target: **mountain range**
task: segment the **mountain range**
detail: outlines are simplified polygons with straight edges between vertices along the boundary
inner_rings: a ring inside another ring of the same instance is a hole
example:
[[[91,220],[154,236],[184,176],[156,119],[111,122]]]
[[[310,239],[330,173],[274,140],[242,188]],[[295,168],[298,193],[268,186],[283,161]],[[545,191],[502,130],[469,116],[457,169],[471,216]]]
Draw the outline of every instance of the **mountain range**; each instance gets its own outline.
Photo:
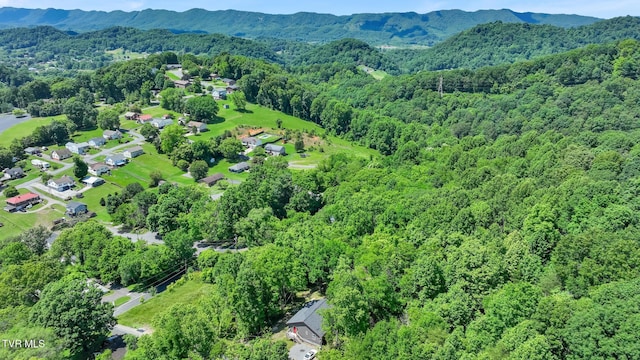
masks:
[[[458,10],[444,10],[421,14],[413,12],[402,13],[358,14],[343,16],[303,12],[289,15],[277,15],[233,10],[217,11],[194,9],[183,12],[150,9],[130,12],[116,11],[111,12],[55,9],[34,9],[2,7],[0,11],[0,28],[52,26],[65,31],[84,32],[104,29],[116,26],[126,26],[145,30],[154,29],[167,29],[173,32],[217,33],[247,38],[267,37],[299,41],[324,43],[343,38],[353,38],[365,41],[373,45],[433,45],[451,36],[480,24],[495,22],[551,25],[568,28],[591,24],[601,19],[586,16],[536,13],[519,13],[506,9],[469,12]]]

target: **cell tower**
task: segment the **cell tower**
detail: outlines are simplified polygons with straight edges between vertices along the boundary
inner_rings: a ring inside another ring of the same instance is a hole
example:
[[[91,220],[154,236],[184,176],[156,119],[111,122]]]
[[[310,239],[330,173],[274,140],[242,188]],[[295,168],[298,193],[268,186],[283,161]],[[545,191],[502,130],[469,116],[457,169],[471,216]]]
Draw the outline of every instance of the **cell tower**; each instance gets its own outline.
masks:
[[[439,79],[438,90],[439,93],[441,98],[443,97],[443,76],[441,75]]]

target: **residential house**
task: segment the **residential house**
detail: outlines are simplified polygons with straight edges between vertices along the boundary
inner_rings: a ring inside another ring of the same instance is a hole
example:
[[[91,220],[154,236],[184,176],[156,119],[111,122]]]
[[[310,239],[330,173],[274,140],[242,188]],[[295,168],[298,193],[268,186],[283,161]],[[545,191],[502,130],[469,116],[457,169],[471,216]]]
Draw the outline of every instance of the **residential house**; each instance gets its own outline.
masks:
[[[121,139],[123,135],[119,130],[105,130],[103,133],[103,138],[107,140],[110,140]]]
[[[189,129],[196,128],[198,133],[204,132],[208,130],[207,128],[207,124],[200,122],[195,121],[191,121],[187,123],[187,126]]]
[[[250,167],[248,163],[246,162],[241,162],[239,163],[234,165],[228,168],[230,172],[239,173],[241,173],[249,169]]]
[[[105,145],[106,143],[106,139],[103,138],[105,137],[95,137],[97,138],[93,138],[88,141],[88,144],[93,147],[100,147]]]
[[[217,173],[199,180],[200,183],[203,183],[210,187],[214,185],[219,181],[223,179],[224,179],[224,175],[221,173]]]
[[[221,78],[221,81],[230,86],[231,85],[235,85],[236,83],[236,81],[232,79],[227,78],[223,78],[222,80]]]
[[[182,65],[180,64],[166,64],[166,66],[167,70],[180,69],[182,68]]]
[[[239,90],[239,87],[236,85],[230,85],[226,87],[226,90],[227,94],[230,94],[234,92]]]
[[[75,186],[75,182],[74,181],[71,177],[65,175],[58,179],[51,179],[47,182],[47,186],[55,190],[60,192],[68,190]]]
[[[25,176],[26,176],[22,168],[18,167],[15,167],[4,171],[5,177],[6,177],[11,180],[21,178]]]
[[[73,216],[75,216],[86,213],[88,211],[87,206],[88,205],[78,202],[74,201],[70,201],[66,206],[66,214]]]
[[[216,100],[225,100],[227,96],[227,94],[226,89],[214,89],[212,92],[212,97]]]
[[[172,124],[173,122],[173,120],[169,119],[153,119],[151,122],[151,124],[155,127],[159,129],[163,129],[164,127]]]
[[[92,176],[89,176],[82,179],[81,182],[88,186],[92,187],[96,187],[101,185],[105,183],[105,180],[101,178]]]
[[[125,119],[128,120],[137,120],[139,116],[139,114],[135,112],[126,112],[124,115]]]
[[[87,142],[77,143],[69,142],[65,144],[65,147],[70,151],[75,154],[83,155],[87,152],[90,147],[90,146]]]
[[[37,147],[28,147],[24,149],[24,152],[28,155],[40,155],[41,153],[41,149]]]
[[[253,149],[254,148],[262,145],[263,144],[261,140],[257,138],[253,137],[246,137],[241,139],[243,146]]]
[[[133,147],[128,149],[123,152],[124,157],[129,158],[134,158],[144,154],[144,151],[142,147],[140,146],[135,146]]]
[[[56,150],[52,151],[51,156],[52,159],[57,160],[63,160],[72,157],[73,154],[69,150],[65,148],[65,149]]]
[[[122,166],[124,165],[128,162],[123,154],[114,154],[112,155],[108,155],[105,160],[106,164],[113,167],[118,166]]]
[[[30,193],[23,194],[10,198],[6,200],[6,206],[4,210],[9,212],[13,212],[17,210],[23,209],[24,207],[38,203],[41,201],[40,196],[37,194],[29,192]]]
[[[144,124],[153,121],[153,116],[148,114],[138,115],[137,123]]]
[[[109,173],[110,172],[110,168],[109,167],[106,163],[102,163],[98,162],[100,163],[96,163],[89,165],[89,167],[88,172],[93,175],[96,176],[100,176],[103,174]]]
[[[43,170],[46,169],[50,168],[50,164],[48,162],[37,159],[32,159],[31,162],[32,165],[39,168]]]
[[[266,152],[271,155],[279,155],[283,156],[286,155],[286,151],[284,146],[282,146],[271,144],[267,144],[265,147],[265,152]]]
[[[192,83],[188,80],[177,80],[173,81],[176,88],[183,88],[183,89],[190,85]]]
[[[321,346],[325,332],[322,328],[322,317],[319,313],[318,310],[329,308],[325,298],[318,300],[314,300],[305,304],[303,308],[299,311],[286,323],[289,327],[287,334],[292,340],[298,340],[312,344],[312,345]]]

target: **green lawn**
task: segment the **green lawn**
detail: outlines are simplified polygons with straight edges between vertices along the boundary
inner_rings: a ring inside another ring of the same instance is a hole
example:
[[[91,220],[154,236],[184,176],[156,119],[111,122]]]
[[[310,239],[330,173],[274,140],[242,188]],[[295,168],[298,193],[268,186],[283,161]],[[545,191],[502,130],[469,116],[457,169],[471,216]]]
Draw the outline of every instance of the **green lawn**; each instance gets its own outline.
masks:
[[[55,119],[66,119],[66,115],[61,115],[59,116],[43,118],[33,118],[25,122],[16,125],[6,130],[0,134],[0,146],[8,147],[15,138],[21,138],[31,134],[36,127],[49,124]]]
[[[133,159],[126,165],[112,171],[112,175],[104,175],[103,178],[109,182],[112,182],[123,187],[132,182],[138,182],[147,187],[150,180],[149,174],[154,170],[158,170],[162,173],[163,177],[166,181],[186,184],[193,183],[193,179],[183,176],[184,172],[173,166],[171,161],[167,156],[158,154],[155,148],[152,144],[146,143],[142,145],[145,154]]]
[[[119,298],[114,301],[114,306],[117,307],[121,305],[126,303],[131,300],[131,297],[129,296],[124,296]]]
[[[0,240],[10,237],[18,235],[22,232],[34,227],[38,225],[42,225],[48,228],[52,226],[52,221],[59,218],[63,217],[65,211],[63,207],[59,205],[52,205],[43,210],[33,213],[24,213],[20,212],[14,213],[9,213],[0,209],[0,222],[4,224],[4,226],[0,228]],[[0,203],[4,204],[5,197],[0,196]]]
[[[105,198],[109,195],[120,191],[121,189],[120,187],[110,183],[106,183],[104,184],[86,191],[83,194],[84,198],[78,200],[86,204],[89,210],[94,212],[98,215],[95,219],[100,221],[107,222],[111,221],[110,215],[107,213],[106,208],[100,205],[100,199]]]
[[[213,285],[205,283],[198,279],[188,281],[182,285],[166,291],[157,295],[138,306],[121,315],[117,319],[119,323],[131,327],[138,328],[150,325],[152,320],[155,315],[161,313],[174,305],[190,304],[194,303],[200,298],[207,295],[208,291]]]

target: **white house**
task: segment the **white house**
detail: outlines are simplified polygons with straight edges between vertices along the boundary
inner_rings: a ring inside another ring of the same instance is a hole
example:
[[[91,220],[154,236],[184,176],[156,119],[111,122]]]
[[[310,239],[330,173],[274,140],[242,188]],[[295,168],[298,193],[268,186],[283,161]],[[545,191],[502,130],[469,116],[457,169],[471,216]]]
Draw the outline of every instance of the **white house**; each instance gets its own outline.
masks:
[[[284,147],[282,146],[271,144],[267,144],[265,147],[265,152],[266,152],[271,155],[282,155],[282,156],[286,155],[286,151]]]
[[[195,127],[196,128],[198,133],[200,133],[206,131],[207,131],[207,124],[200,122],[195,121],[191,121],[187,123],[186,126],[190,129]]]
[[[88,144],[93,147],[100,147],[106,144],[106,141],[104,137],[95,137],[97,138],[93,138],[88,141]]]
[[[87,142],[77,143],[69,142],[65,144],[65,147],[71,152],[75,154],[83,155],[87,152],[90,147],[90,146]]]
[[[244,137],[246,138],[242,138],[241,141],[244,146],[252,149],[256,147],[260,146],[263,144],[261,140],[257,138],[253,137]]]
[[[96,176],[101,176],[102,174],[109,173],[110,169],[108,165],[104,163],[96,163],[89,165],[89,167],[88,172],[93,175]]]
[[[140,146],[135,146],[133,147],[128,149],[123,152],[124,157],[129,158],[134,158],[144,154],[144,151],[142,147]]]
[[[57,179],[51,179],[47,182],[47,186],[57,191],[65,191],[75,186],[75,182],[74,181],[71,177],[67,176],[62,176],[61,178]]]
[[[105,163],[110,166],[122,166],[126,164],[127,162],[126,158],[121,154],[114,154],[112,155],[108,155],[105,160]]]
[[[103,138],[107,140],[110,140],[121,139],[123,135],[119,130],[105,130],[103,133]]]
[[[151,121],[151,125],[159,129],[162,129],[167,126],[172,124],[173,122],[173,120],[169,119],[155,119]]]

